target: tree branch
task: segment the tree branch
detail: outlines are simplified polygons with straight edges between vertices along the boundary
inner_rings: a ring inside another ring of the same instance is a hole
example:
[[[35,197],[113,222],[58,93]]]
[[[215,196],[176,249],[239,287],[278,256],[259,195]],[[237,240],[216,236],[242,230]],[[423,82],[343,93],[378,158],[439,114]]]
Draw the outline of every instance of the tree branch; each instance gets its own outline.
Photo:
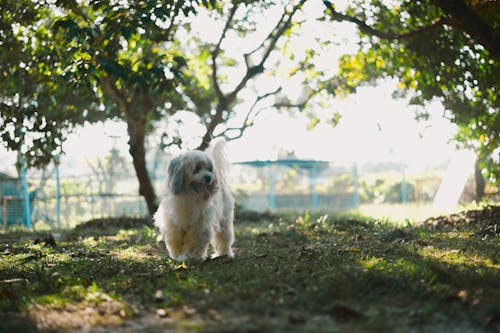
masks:
[[[222,42],[227,32],[230,28],[235,13],[237,9],[236,1],[234,1],[224,28],[217,44],[212,52],[212,78],[214,89],[218,99],[214,114],[210,118],[206,125],[206,132],[198,149],[202,150],[207,147],[213,136],[213,132],[217,126],[224,121],[223,116],[224,111],[228,111],[228,109],[235,100],[239,92],[245,87],[249,80],[264,71],[264,65],[270,54],[274,48],[278,40],[290,26],[293,16],[302,6],[306,0],[302,0],[290,11],[284,10],[284,13],[276,26],[260,46],[262,47],[269,39],[270,41],[258,65],[250,66],[249,55],[244,55],[247,68],[245,75],[233,90],[225,95],[221,90],[217,78],[217,58],[220,52]]]
[[[386,32],[377,30],[371,27],[363,21],[353,16],[341,13],[335,10],[331,2],[326,0],[322,0],[324,4],[330,12],[331,17],[335,20],[340,22],[345,21],[353,23],[357,25],[361,31],[367,34],[375,36],[383,39],[392,40],[410,39],[417,36],[434,29],[438,27],[448,23],[448,20],[444,18],[441,18],[433,22],[429,25],[416,30],[400,34],[395,33],[391,32]]]
[[[250,79],[264,71],[264,65],[271,53],[274,49],[278,40],[291,25],[291,22],[296,12],[302,7],[306,0],[301,0],[298,4],[294,6],[292,10],[289,13],[285,8],[285,10],[275,27],[258,47],[249,53],[244,55],[246,66],[247,64],[247,70],[245,75],[235,89],[227,95],[227,99],[230,103],[235,99],[237,95],[246,85]],[[250,63],[250,55],[262,48],[267,41],[270,41],[259,63],[256,65],[249,67]]]
[[[247,113],[240,127],[229,127],[220,133],[213,137],[220,137],[224,136],[228,140],[233,140],[239,138],[241,138],[245,130],[250,127],[254,125],[254,121],[256,117],[260,114],[260,112],[273,106],[267,106],[260,109],[254,112],[256,106],[263,100],[269,97],[277,94],[282,91],[282,87],[279,87],[275,90],[264,94],[257,97]],[[230,137],[227,136],[227,133],[233,131],[238,131],[239,133],[238,135]]]
[[[306,106],[312,98],[319,94],[323,89],[313,89],[308,87],[306,91],[305,96],[302,102],[293,103],[286,101],[288,102],[282,102],[273,104],[272,106],[276,108],[295,108],[302,109],[306,107]]]
[[[217,76],[217,57],[219,56],[221,48],[221,44],[225,37],[227,32],[230,28],[236,11],[238,7],[237,3],[233,3],[228,16],[227,20],[220,37],[211,55],[212,59],[212,81],[215,92],[220,102],[223,98],[224,100],[224,95],[221,90],[219,84]]]
[[[301,0],[292,10],[288,15],[287,21],[283,22],[283,16],[278,24],[276,33],[272,36],[271,41],[269,45],[265,51],[263,56],[259,64],[259,65],[263,66],[265,62],[274,48],[279,38],[284,34],[286,30],[290,28],[293,17],[298,10],[302,7],[306,0]],[[282,22],[281,27],[278,25]]]
[[[443,12],[451,17],[450,25],[467,33],[486,49],[494,58],[499,59],[500,57],[500,29],[494,27],[478,15],[476,11],[462,0],[456,0],[452,1],[444,0],[432,0]]]
[[[447,0],[432,0],[447,16],[438,19],[428,25],[416,30],[400,34],[376,30],[368,25],[363,21],[355,17],[337,12],[330,1],[323,0],[324,4],[330,12],[331,17],[335,20],[355,23],[362,32],[384,39],[391,40],[400,40],[409,39],[423,34],[445,24],[464,31],[467,33],[486,49],[496,59],[500,58],[500,29],[494,27],[484,20],[475,12],[475,8],[469,6],[462,0],[451,1]],[[484,5],[478,6],[477,10],[481,10]]]
[[[115,99],[119,107],[121,112],[125,113],[130,120],[144,120],[149,112],[153,110],[157,106],[148,92],[136,91],[133,93],[128,93],[123,89],[118,88],[113,81],[114,77],[107,75],[100,81],[100,85],[104,93],[109,94],[111,98]],[[140,100],[142,108],[137,108],[134,104],[129,101],[130,97],[134,100]]]
[[[127,95],[123,90],[118,88],[114,82],[112,82],[112,78],[106,75],[100,80],[101,84],[100,85],[104,92],[108,94],[114,98],[122,108],[126,109],[128,107],[126,106],[127,100]]]
[[[175,21],[179,14],[184,2],[184,0],[177,0],[177,1],[174,8],[172,17],[170,19],[170,25],[164,30],[162,34],[159,34],[153,37],[149,37],[155,42],[159,42],[163,41],[165,42],[172,41],[177,26]],[[174,33],[171,32],[174,31]]]
[[[286,17],[287,13],[286,9],[282,15],[280,19],[275,26],[270,32],[263,40],[261,44],[259,44],[256,48],[249,52],[245,54],[244,53],[245,60],[251,56],[253,54],[264,47],[266,42],[271,39],[273,38],[274,32],[278,30],[284,21]],[[247,67],[250,67],[248,62],[246,61]]]

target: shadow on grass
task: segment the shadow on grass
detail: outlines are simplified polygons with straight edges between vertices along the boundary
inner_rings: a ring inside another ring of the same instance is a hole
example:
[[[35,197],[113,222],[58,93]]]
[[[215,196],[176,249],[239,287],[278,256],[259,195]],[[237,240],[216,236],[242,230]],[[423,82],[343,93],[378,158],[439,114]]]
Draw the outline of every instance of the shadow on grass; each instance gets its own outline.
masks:
[[[498,301],[500,297],[498,254],[499,237],[484,239],[471,232],[430,230],[425,228],[397,227],[360,217],[303,216],[270,217],[249,223],[239,221],[237,228],[236,256],[234,260],[212,260],[181,265],[168,259],[162,244],[157,243],[153,230],[146,226],[112,231],[107,229],[106,236],[100,236],[98,229],[80,229],[79,234],[70,231],[53,247],[26,241],[1,244],[2,262],[0,266],[0,309],[9,324],[28,314],[31,321],[25,321],[27,328],[61,329],[62,324],[54,317],[73,313],[69,328],[85,329],[85,325],[115,325],[124,329],[133,321],[135,326],[153,332],[182,325],[183,329],[220,332],[275,331],[305,332],[330,331],[427,331],[431,328],[454,332],[487,332],[490,319],[500,312]]]

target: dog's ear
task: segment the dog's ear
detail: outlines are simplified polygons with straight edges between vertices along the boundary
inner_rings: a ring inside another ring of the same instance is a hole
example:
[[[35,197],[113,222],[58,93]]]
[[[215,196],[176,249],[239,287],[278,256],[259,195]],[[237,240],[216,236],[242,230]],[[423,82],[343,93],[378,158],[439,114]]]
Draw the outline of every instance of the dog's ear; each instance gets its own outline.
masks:
[[[179,156],[172,159],[169,164],[168,169],[169,184],[174,195],[176,195],[180,193],[184,190],[185,186],[185,177],[182,166],[182,158],[183,157]]]

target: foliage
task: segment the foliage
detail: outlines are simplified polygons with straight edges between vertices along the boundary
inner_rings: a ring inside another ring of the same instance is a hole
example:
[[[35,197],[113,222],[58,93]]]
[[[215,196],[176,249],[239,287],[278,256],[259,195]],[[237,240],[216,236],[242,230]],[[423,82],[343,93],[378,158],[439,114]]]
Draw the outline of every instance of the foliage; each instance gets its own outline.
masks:
[[[405,202],[415,202],[415,185],[406,180],[404,184],[399,180],[383,178],[378,178],[374,181],[369,181],[365,179],[361,179],[359,184],[360,198],[363,203],[374,203],[378,204],[383,203],[402,203],[402,198],[403,186],[407,187],[405,188],[406,193]]]
[[[436,0],[420,2],[404,1],[392,8],[379,1],[353,1],[345,14],[337,13],[331,3],[327,12],[333,19],[354,22],[360,26],[362,41],[359,53],[342,57],[339,74],[315,65],[327,42],[297,52],[293,45],[300,42],[296,37],[305,20],[301,15],[305,0],[289,1],[104,1],[100,0],[70,1],[8,1],[1,1],[0,50],[1,72],[0,91],[0,135],[4,145],[25,155],[30,166],[44,166],[59,152],[67,133],[77,126],[116,117],[127,123],[131,157],[140,184],[139,190],[146,200],[150,214],[155,211],[157,198],[146,166],[147,136],[164,119],[180,111],[189,111],[197,116],[201,124],[199,148],[205,148],[213,137],[240,138],[261,111],[270,107],[306,110],[308,106],[324,108],[328,93],[352,92],[361,84],[386,77],[397,77],[400,81],[400,95],[412,94],[412,103],[421,104],[438,97],[448,110],[447,115],[461,128],[456,140],[467,146],[473,146],[483,158],[496,152],[499,145],[498,78],[498,62],[493,49],[464,20],[464,27],[457,26],[452,14]],[[259,31],[259,18],[265,17],[272,9],[282,14],[260,44],[235,56],[227,50],[225,45],[230,38],[244,44],[247,37]],[[273,84],[273,89],[263,91],[257,78],[267,75],[285,80],[302,80],[304,91],[299,101],[291,101],[279,83]],[[208,16],[218,26],[216,39],[208,42],[205,35],[195,35],[193,14]],[[470,1],[480,18],[497,29],[499,16],[494,14],[495,4]],[[161,136],[163,145],[183,145],[183,139],[177,129],[168,128]],[[247,109],[245,117],[235,117],[242,89],[255,100]],[[314,128],[320,119],[310,112],[309,128]],[[492,180],[498,170],[496,162],[489,159]],[[238,71],[235,87],[230,85],[230,74]],[[339,122],[340,115],[334,114],[329,121],[333,126]],[[179,127],[183,121],[176,117]],[[282,61],[287,66],[277,67]]]
[[[0,36],[0,67],[2,78],[0,82],[0,133],[3,144],[9,148],[23,153],[29,166],[41,167],[50,162],[54,154],[60,153],[61,145],[67,132],[76,126],[85,122],[93,122],[105,119],[110,115],[99,111],[97,98],[89,87],[70,80],[63,71],[66,61],[63,52],[62,40],[54,36],[51,30],[50,5],[42,1],[35,3],[31,1],[2,1],[0,9],[1,15]]]
[[[2,69],[4,78],[1,100],[2,104],[2,140],[8,148],[28,154],[29,164],[40,167],[47,164],[53,157],[52,152],[61,146],[68,130],[85,122],[92,122],[113,118],[123,119],[128,125],[130,151],[140,186],[140,192],[146,200],[152,214],[156,206],[156,197],[148,175],[145,160],[145,137],[151,127],[151,121],[162,117],[172,106],[182,102],[175,89],[181,77],[181,69],[185,64],[184,58],[171,46],[179,18],[196,11],[199,1],[152,1],[112,2],[97,0],[89,0],[81,2],[70,1],[44,2],[2,2],[2,46]],[[213,5],[213,1],[200,1],[207,6]]]
[[[236,256],[234,260],[219,259],[179,264],[167,258],[163,243],[157,241],[152,229],[133,219],[99,220],[62,233],[53,246],[46,236],[27,233],[0,235],[0,307],[4,326],[16,331],[25,331],[34,326],[47,330],[101,329],[103,325],[113,326],[113,331],[141,330],[151,332],[191,328],[210,332],[231,331],[307,332],[330,331],[417,331],[432,330],[486,332],[498,314],[499,274],[497,255],[499,240],[489,216],[496,216],[494,211],[478,211],[483,220],[471,219],[475,214],[439,219],[451,223],[433,227],[408,225],[401,227],[355,215],[331,215],[312,213],[279,216],[254,214],[251,220],[239,219],[236,230]]]
[[[499,179],[500,171],[497,156],[500,145],[500,127],[498,89],[500,85],[498,73],[500,69],[497,55],[469,29],[466,21],[458,23],[459,19],[436,4],[442,1],[408,1],[404,0],[388,5],[379,1],[352,1],[345,14],[337,12],[332,4],[326,1],[328,8],[327,13],[332,19],[354,22],[359,26],[361,40],[359,53],[343,56],[340,62],[339,77],[343,84],[341,90],[352,92],[361,84],[376,84],[378,79],[391,77],[399,80],[398,91],[394,92],[396,97],[411,96],[410,103],[423,106],[432,99],[437,99],[444,105],[447,117],[460,128],[454,140],[462,146],[473,149],[480,155],[484,166],[488,166],[489,175],[493,182]],[[492,2],[467,1],[466,8],[469,17],[477,16],[494,30],[499,28],[498,5]],[[424,108],[416,117],[425,119],[430,116]],[[459,6],[462,2],[458,1],[453,4]]]
[[[201,19],[216,27],[215,32],[208,35],[206,31],[195,27],[196,20],[188,21],[178,28],[183,29],[186,37],[178,46],[186,56],[186,68],[181,92],[185,103],[180,110],[189,112],[196,116],[201,126],[201,133],[195,136],[194,141],[198,144],[190,148],[205,149],[213,138],[223,137],[229,140],[240,138],[248,127],[253,126],[255,118],[262,110],[269,108],[270,100],[279,95],[282,89],[279,83],[270,84],[274,89],[264,90],[259,88],[256,83],[260,76],[270,76],[279,63],[274,57],[278,48],[289,40],[291,31],[299,24],[296,18],[305,1],[291,1],[221,1],[214,9],[201,11],[196,19]],[[272,11],[283,14],[269,20],[276,24],[268,28],[257,29],[263,16]],[[180,136],[165,133],[166,143],[188,146]],[[236,110],[244,102],[240,99],[243,89],[248,96],[247,103],[253,99],[253,104],[240,109],[244,117],[237,117]],[[226,47],[229,43],[246,46],[238,47],[236,51]],[[178,120],[176,128],[182,127],[183,123]]]
[[[66,15],[57,19],[54,24],[54,30],[65,36],[66,44],[70,46],[69,56],[74,60],[68,70],[75,73],[73,78],[86,82],[94,87],[105,108],[116,109],[121,118],[126,122],[129,136],[129,149],[139,183],[139,191],[144,197],[151,215],[156,211],[157,201],[146,164],[146,136],[151,130],[153,120],[157,120],[172,111],[172,107],[182,102],[175,88],[181,79],[181,70],[186,63],[182,55],[173,46],[173,42],[178,20],[194,11],[198,1],[174,1],[166,3],[155,1],[118,2],[110,4],[104,1],[91,1],[78,6],[68,6]]]
[[[41,138],[32,145],[38,155],[31,154],[31,162],[43,167],[53,158],[53,151],[61,146],[68,129],[83,123],[118,117],[127,123],[130,151],[139,183],[139,193],[144,196],[151,214],[156,210],[157,200],[146,165],[146,138],[159,119],[164,119],[178,111],[187,111],[196,114],[205,128],[199,148],[205,148],[213,137],[225,135],[218,128],[234,115],[233,107],[237,102],[238,95],[251,79],[264,72],[266,62],[281,37],[288,32],[294,23],[293,17],[306,0],[301,0],[289,8],[281,1],[264,4],[256,1],[217,3],[213,1],[149,1],[115,2],[89,0],[84,2],[65,1],[31,4],[35,13],[27,19],[17,12],[16,3],[6,2],[5,6],[3,43],[7,43],[14,37],[16,47],[23,50],[31,61],[26,75],[34,84],[31,92],[27,90],[16,105],[17,91],[4,90],[3,104],[8,110],[2,112],[3,140],[8,148],[24,152],[27,147],[21,147],[24,132],[36,137],[35,129],[14,117],[19,108],[30,108],[30,113],[21,110],[24,117],[42,123],[37,125]],[[239,61],[225,56],[221,44],[229,31],[241,36],[256,30],[252,19],[274,5],[284,13],[261,45],[252,52],[259,55],[244,54]],[[189,36],[192,14],[202,11],[226,23],[217,43],[211,44],[196,36]],[[221,68],[242,66],[243,60],[247,70],[235,88],[227,92],[220,88],[227,82]],[[19,68],[27,68],[13,47],[5,50],[5,68],[10,68],[12,74]],[[183,139],[177,131],[161,134],[163,145],[182,145]],[[258,112],[251,108],[241,127],[228,129],[241,135]],[[23,89],[17,75],[9,75],[9,80],[3,82],[14,89]],[[39,94],[53,104],[43,105],[36,100]],[[56,94],[62,94],[69,105],[65,107]],[[34,72],[31,67],[44,69],[42,73]],[[176,34],[179,30],[185,34],[178,40]],[[273,94],[258,97],[257,102]],[[200,5],[211,9],[205,11]]]

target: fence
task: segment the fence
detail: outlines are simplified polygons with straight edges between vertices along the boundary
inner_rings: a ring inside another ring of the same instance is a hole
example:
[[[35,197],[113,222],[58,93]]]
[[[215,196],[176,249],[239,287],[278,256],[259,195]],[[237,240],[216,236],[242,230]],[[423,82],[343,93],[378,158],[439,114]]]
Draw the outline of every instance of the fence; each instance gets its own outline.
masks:
[[[15,196],[0,196],[0,204],[1,210],[0,223],[5,226],[23,224],[25,224],[23,220],[24,214],[24,198]]]
[[[335,210],[347,210],[356,207],[355,202],[355,198],[353,193],[340,193],[338,194],[321,194],[317,196],[316,203],[314,205],[312,196],[308,194],[279,194],[274,196],[274,210],[305,210],[312,209]],[[269,195],[255,194],[245,198],[239,202],[245,209],[260,211],[269,209]]]
[[[299,210],[312,209],[345,210],[353,208],[365,203],[431,201],[437,190],[440,178],[438,174],[414,177],[405,175],[400,165],[370,166],[359,167],[355,165],[343,166],[326,162],[291,160],[275,162],[266,161],[255,163],[245,163],[233,165],[231,185],[238,204],[244,208],[260,211],[290,209]],[[106,177],[93,175],[67,177],[61,177],[59,187],[54,174],[46,173],[38,177],[29,177],[31,219],[35,226],[60,227],[72,227],[82,222],[97,218],[117,216],[143,216],[147,214],[147,207],[142,197],[138,195],[138,183],[132,172],[120,173],[113,172]],[[23,198],[15,195],[3,196],[0,192],[1,227],[23,224]],[[165,179],[157,178],[152,172],[155,188],[159,191]]]
[[[73,227],[79,223],[97,218],[116,216],[143,216],[147,214],[147,207],[142,197],[137,194],[137,181],[129,176],[116,177],[112,184],[91,175],[76,177],[62,177],[58,188],[57,181],[53,175],[43,177],[33,177],[29,179],[29,189],[31,217],[31,223],[52,228],[65,227]],[[22,225],[28,225],[25,220],[24,215],[25,198],[19,193],[15,195],[4,195],[0,194],[0,224],[3,228]]]

